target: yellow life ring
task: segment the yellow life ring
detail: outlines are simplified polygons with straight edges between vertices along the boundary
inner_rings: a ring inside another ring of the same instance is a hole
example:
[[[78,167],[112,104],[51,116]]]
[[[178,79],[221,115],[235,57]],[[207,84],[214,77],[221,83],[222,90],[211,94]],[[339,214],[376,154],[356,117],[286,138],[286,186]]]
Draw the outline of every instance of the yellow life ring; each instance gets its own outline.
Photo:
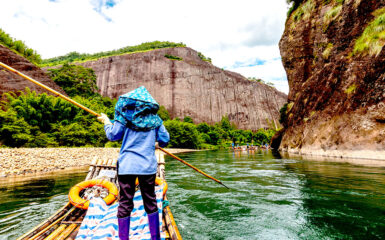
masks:
[[[118,197],[118,189],[115,185],[115,184],[109,181],[102,179],[92,179],[90,180],[84,181],[77,184],[73,187],[71,189],[69,193],[69,200],[72,204],[78,208],[84,209],[88,209],[89,204],[89,200],[84,199],[80,197],[80,192],[84,189],[89,188],[95,186],[100,186],[106,188],[109,192],[109,194],[103,199],[106,203],[108,205],[114,202]]]
[[[155,182],[155,184],[159,186],[164,185],[163,190],[163,197],[165,196],[168,189],[168,185],[166,181],[158,177],[156,177]],[[136,182],[135,183],[137,187],[139,185],[139,181],[137,177],[136,179]]]

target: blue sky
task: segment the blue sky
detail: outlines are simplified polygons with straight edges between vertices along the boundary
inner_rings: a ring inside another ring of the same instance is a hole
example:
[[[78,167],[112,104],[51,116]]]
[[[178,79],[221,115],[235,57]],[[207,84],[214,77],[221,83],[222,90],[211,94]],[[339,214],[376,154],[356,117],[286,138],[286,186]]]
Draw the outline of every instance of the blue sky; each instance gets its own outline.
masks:
[[[165,41],[181,42],[211,58],[215,66],[240,73],[246,77],[256,77],[275,84],[278,90],[288,93],[288,86],[285,72],[282,66],[278,45],[279,40],[283,32],[288,8],[285,0],[271,0],[267,1],[257,0],[199,0],[191,1],[169,0],[160,1],[155,0],[35,0],[14,0],[3,2],[0,11],[0,27],[16,39],[22,40],[30,47],[34,49],[45,58],[63,55],[73,51],[84,53],[92,53],[110,50],[156,40]]]

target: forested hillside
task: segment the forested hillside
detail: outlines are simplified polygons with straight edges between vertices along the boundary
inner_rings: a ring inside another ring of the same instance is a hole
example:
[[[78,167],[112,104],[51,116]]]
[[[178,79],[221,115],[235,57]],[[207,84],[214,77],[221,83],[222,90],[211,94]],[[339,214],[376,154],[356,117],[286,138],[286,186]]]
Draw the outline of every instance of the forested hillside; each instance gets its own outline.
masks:
[[[95,117],[75,106],[60,98],[44,94],[38,94],[28,89],[18,95],[12,92],[3,94],[7,101],[2,101],[0,113],[0,145],[11,147],[53,147],[94,146],[98,147],[111,146],[119,146],[119,143],[110,143],[105,137],[103,125],[97,121]],[[162,105],[158,112],[171,136],[170,147],[191,148],[209,148],[228,147],[233,141],[237,144],[258,144],[268,143],[276,131],[261,129],[255,132],[237,129],[235,125],[231,125],[228,117],[224,116],[219,123],[212,125],[206,123],[194,124],[192,117],[186,116],[183,120],[177,119],[171,119],[167,110]],[[92,69],[88,69],[81,66],[64,64],[61,68],[49,70],[49,75],[55,82],[65,90],[68,95],[81,104],[99,113],[104,112],[113,120],[114,114],[114,107],[117,100],[101,96],[97,93],[96,76]]]

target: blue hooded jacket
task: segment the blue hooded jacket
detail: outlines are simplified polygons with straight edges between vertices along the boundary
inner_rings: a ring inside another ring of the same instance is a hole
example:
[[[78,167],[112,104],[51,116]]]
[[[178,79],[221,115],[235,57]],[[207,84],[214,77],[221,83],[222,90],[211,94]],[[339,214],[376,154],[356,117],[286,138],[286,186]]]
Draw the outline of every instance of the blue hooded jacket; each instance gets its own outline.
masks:
[[[114,124],[105,125],[105,130],[107,138],[111,141],[123,140],[118,159],[118,175],[148,175],[157,173],[157,161],[155,155],[155,142],[158,141],[160,147],[165,147],[169,141],[169,134],[162,123],[162,121],[156,113],[160,106],[152,97],[144,87],[140,87],[124,95],[120,96],[115,108],[115,118]]]

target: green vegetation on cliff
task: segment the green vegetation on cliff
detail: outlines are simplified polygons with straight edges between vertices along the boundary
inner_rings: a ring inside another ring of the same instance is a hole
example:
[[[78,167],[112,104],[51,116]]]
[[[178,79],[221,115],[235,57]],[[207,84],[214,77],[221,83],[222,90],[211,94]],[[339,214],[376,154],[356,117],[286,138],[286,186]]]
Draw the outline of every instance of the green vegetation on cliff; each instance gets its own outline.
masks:
[[[32,49],[27,47],[24,42],[15,39],[11,37],[1,29],[0,30],[0,44],[1,44],[17,53],[18,54],[26,58],[30,61],[35,64],[39,64],[41,61],[41,57],[40,55],[36,53],[36,51]]]
[[[385,8],[376,10],[373,14],[376,18],[371,22],[369,24],[365,29],[361,36],[357,40],[354,47],[353,54],[368,54],[372,56],[377,55],[381,52],[382,49],[385,44]]]
[[[182,61],[184,59],[182,58],[177,56],[165,54],[164,56],[169,59],[172,60]]]
[[[72,62],[79,61],[84,61],[95,60],[100,58],[124,54],[129,53],[142,52],[151,50],[164,48],[181,47],[186,47],[185,43],[175,43],[166,41],[160,42],[162,41],[155,41],[151,42],[147,42],[136,46],[129,46],[125,47],[115,50],[103,52],[92,54],[83,54],[75,52],[71,52],[66,55],[43,60],[41,66],[54,66]]]
[[[288,5],[289,4],[293,4],[292,5],[287,14],[288,17],[297,9],[304,0],[287,0]]]

